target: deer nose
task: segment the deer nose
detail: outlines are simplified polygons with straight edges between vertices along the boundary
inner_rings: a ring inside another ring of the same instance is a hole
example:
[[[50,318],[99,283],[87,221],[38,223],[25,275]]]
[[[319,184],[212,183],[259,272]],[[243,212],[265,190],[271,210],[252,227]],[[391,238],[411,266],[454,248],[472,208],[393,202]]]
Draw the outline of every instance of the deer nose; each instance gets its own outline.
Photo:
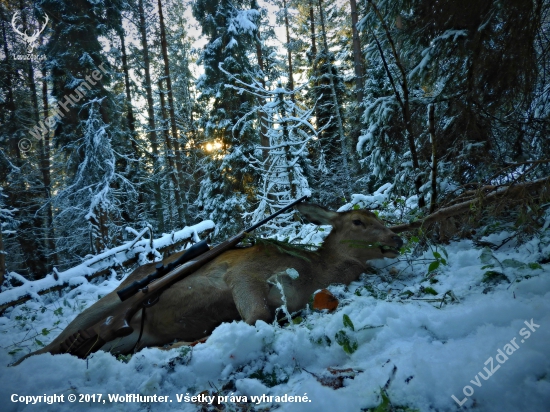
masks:
[[[403,242],[402,238],[396,235],[392,237],[392,241],[393,240],[396,242],[397,246],[397,248],[401,248],[402,247],[404,242]]]

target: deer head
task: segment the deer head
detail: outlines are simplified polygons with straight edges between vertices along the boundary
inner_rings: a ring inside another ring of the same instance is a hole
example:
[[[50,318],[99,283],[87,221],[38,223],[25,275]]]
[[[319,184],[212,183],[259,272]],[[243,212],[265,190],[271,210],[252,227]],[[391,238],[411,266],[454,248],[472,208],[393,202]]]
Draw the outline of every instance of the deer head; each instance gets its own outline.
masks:
[[[46,13],[46,19],[42,28],[40,29],[34,30],[33,34],[29,36],[26,32],[27,31],[23,32],[17,29],[16,21],[20,13],[16,12],[12,18],[12,26],[15,32],[20,35],[23,39],[27,46],[27,53],[32,53],[36,45],[34,44],[47,25],[49,21],[48,15]]]
[[[393,258],[397,256],[403,243],[402,239],[383,224],[375,214],[366,210],[353,210],[345,212],[336,212],[325,209],[320,206],[302,203],[296,206],[300,213],[311,223],[322,225],[330,225],[334,228],[325,241],[323,249],[335,255],[353,257],[362,261],[386,257]]]

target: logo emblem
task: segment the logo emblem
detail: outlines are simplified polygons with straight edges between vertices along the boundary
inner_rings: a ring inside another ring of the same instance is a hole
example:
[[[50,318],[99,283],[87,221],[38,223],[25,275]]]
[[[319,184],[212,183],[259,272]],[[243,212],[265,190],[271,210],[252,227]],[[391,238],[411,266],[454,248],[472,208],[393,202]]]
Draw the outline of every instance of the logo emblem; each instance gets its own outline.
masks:
[[[14,32],[21,36],[27,47],[27,54],[31,54],[36,46],[36,43],[40,35],[44,30],[49,22],[49,18],[46,13],[46,19],[41,29],[35,29],[32,35],[27,35],[27,31],[23,32],[18,30],[16,21],[20,13],[16,12],[13,16],[11,21]]]

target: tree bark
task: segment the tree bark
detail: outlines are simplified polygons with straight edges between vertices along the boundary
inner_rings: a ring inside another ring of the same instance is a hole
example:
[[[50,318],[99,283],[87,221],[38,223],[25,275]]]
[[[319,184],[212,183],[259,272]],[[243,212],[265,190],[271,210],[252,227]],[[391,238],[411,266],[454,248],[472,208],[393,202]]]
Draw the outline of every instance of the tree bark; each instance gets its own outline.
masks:
[[[317,56],[316,39],[315,24],[314,11],[313,0],[310,0],[309,3],[310,25],[311,47],[311,62],[315,62],[315,60]]]
[[[401,80],[400,84],[403,97],[402,99],[394,84],[391,73],[385,60],[381,46],[376,38],[378,48],[384,62],[385,69],[394,89],[394,93],[396,94],[396,98],[401,108],[410,152],[412,160],[415,176],[415,190],[418,197],[418,207],[425,207],[425,200],[420,191],[422,184],[421,172],[412,128],[407,75],[406,71],[402,63],[389,29],[380,12],[372,0],[367,0],[373,9],[384,30],[386,36],[391,47],[393,56],[401,74]]]
[[[172,182],[178,219],[178,224],[175,226],[179,229],[181,225],[185,222],[185,217],[183,209],[183,203],[181,198],[181,194],[174,164],[174,160],[172,144],[166,125],[168,120],[166,110],[164,94],[164,90],[162,88],[162,82],[160,79],[158,83],[161,106],[161,113],[163,121],[163,133],[167,150],[166,158],[168,162],[169,168],[168,174]],[[168,207],[170,207],[170,202],[168,202]]]
[[[329,59],[329,51],[324,18],[324,11],[322,5],[322,0],[318,0],[321,23],[323,43],[326,57],[326,62],[328,69],[331,92],[336,120],[337,122],[338,131],[340,138],[343,170],[346,181],[346,189],[348,190],[348,194],[351,195],[352,190],[351,185],[351,179],[348,161],[348,152],[347,143],[344,132],[342,119],[338,102],[332,66],[332,65]]]
[[[43,139],[41,166],[42,171],[44,188],[46,197],[46,212],[45,221],[47,241],[47,246],[49,254],[49,265],[48,270],[51,271],[53,267],[59,265],[58,256],[56,251],[54,234],[53,217],[53,212],[51,198],[51,190],[52,192],[51,181],[50,142],[50,134],[48,130]],[[48,91],[46,76],[46,70],[44,66],[42,69],[42,92],[43,114],[44,119],[49,116]]]
[[[129,74],[129,69],[128,65],[126,49],[125,44],[124,33],[120,30],[119,36],[121,44],[122,66],[124,74],[125,82],[126,104],[126,112],[127,125],[131,133],[133,138],[135,138],[136,131],[135,128],[135,119],[133,111],[131,92]],[[135,144],[134,139],[132,139],[132,143],[135,151],[138,152],[138,150]]]
[[[45,227],[45,218],[40,211],[40,203],[43,199],[39,196],[37,196],[37,192],[41,191],[36,184],[26,181],[19,187],[19,191],[16,195],[16,201],[20,205],[18,208],[25,222],[22,222],[19,227],[24,229],[19,233],[18,240],[21,248],[25,255],[26,262],[31,272],[30,276],[36,276],[41,277],[45,276],[48,270],[47,259],[45,252],[47,248],[46,232]],[[35,124],[39,124],[40,116],[33,62],[29,59],[27,62],[27,80],[31,95],[32,109],[32,114],[31,121]],[[27,31],[27,22],[24,11],[24,3],[20,0],[20,10],[22,18],[23,30]],[[43,143],[41,139],[38,142],[38,151],[39,164],[41,164],[43,153]]]
[[[292,59],[290,47],[291,40],[290,37],[289,25],[288,12],[286,0],[283,0],[284,13],[286,32],[287,48],[288,70],[289,70],[288,77],[288,88],[290,91],[294,91],[293,72]],[[291,96],[291,100],[294,104],[295,101],[295,97],[293,93]]]
[[[284,97],[283,93],[278,93],[277,98],[278,102],[282,120],[283,148],[285,155],[287,167],[288,182],[290,189],[290,198],[292,199],[296,198],[297,190],[296,184],[294,181],[294,172],[292,164],[292,155],[288,144],[289,140],[289,133],[287,119],[287,115],[285,106]]]
[[[177,174],[176,179],[178,184],[173,189],[180,192],[176,195],[181,198],[181,193],[184,188],[184,178],[182,160],[182,153],[180,147],[180,142],[178,134],[176,121],[172,82],[171,78],[167,47],[167,42],[165,26],[161,0],[158,0],[159,18],[161,41],[161,46],[164,63],[164,72],[167,89],[168,101],[168,107],[170,118],[170,123],[174,149],[175,163]],[[178,210],[178,215],[180,220],[179,225],[180,226],[185,224],[185,216],[180,214],[180,210],[183,206],[183,203],[179,203]]]
[[[13,87],[12,78],[13,74],[12,60],[10,55],[10,51],[8,47],[8,42],[4,20],[6,19],[2,10],[2,25],[3,47],[6,65],[7,66],[6,81],[7,98],[6,107],[7,111],[9,111],[9,117],[8,124],[11,126],[9,131],[12,137],[9,140],[9,146],[10,152],[14,154],[18,163],[22,155],[18,146],[18,139],[15,131],[16,127],[15,108],[16,108],[13,91]],[[6,111],[2,110],[0,112],[3,118]]]
[[[45,249],[52,253],[54,249],[51,244],[48,234],[51,227],[51,223],[53,219],[50,200],[50,193],[51,181],[49,159],[46,159],[46,151],[49,157],[49,130],[45,135],[43,139],[38,140],[38,155],[42,180],[46,202],[48,206],[43,217],[42,225],[42,242]],[[36,83],[34,73],[34,69],[31,59],[28,62],[28,79],[32,97],[34,124],[38,124],[40,120],[40,111],[38,105],[38,100]],[[42,96],[44,104],[43,111],[44,119],[48,117],[47,86],[45,80],[42,85]],[[49,271],[52,269],[51,265],[47,264],[45,269]],[[46,138],[48,143],[48,149],[46,149]],[[36,203],[40,199],[34,199]],[[44,99],[44,93],[46,93],[46,97]]]
[[[156,125],[154,111],[154,104],[152,92],[152,85],[150,71],[150,61],[148,48],[144,7],[143,0],[138,0],[139,22],[139,27],[143,51],[145,78],[145,85],[148,115],[149,137],[153,154],[153,160],[154,174],[160,170],[158,158],[158,145],[156,129]],[[162,204],[162,197],[160,185],[158,178],[154,178],[153,184],[155,199],[155,207],[157,218],[159,232],[164,231],[164,216]]]
[[[2,118],[2,124],[6,122],[4,116],[8,110],[9,112],[9,123],[13,128],[15,124],[14,119],[15,106],[13,97],[12,82],[11,78],[12,74],[10,54],[8,47],[3,11],[1,15],[2,21],[2,29],[3,49],[7,68],[6,79],[7,99],[6,106],[6,110],[2,110],[0,111]],[[0,290],[5,278],[6,269],[5,260],[5,253],[3,244],[2,229],[2,225],[0,221]],[[15,139],[10,139],[10,147],[12,142]]]
[[[352,44],[354,60],[355,86],[355,91],[357,103],[352,114],[352,118],[351,122],[352,128],[350,136],[352,142],[357,142],[361,133],[361,105],[363,101],[364,93],[364,67],[359,34],[357,27],[358,19],[358,14],[356,0],[350,0],[350,4],[352,25]],[[356,174],[359,171],[360,167],[357,156],[351,156],[352,168]]]
[[[264,111],[260,109],[258,112],[260,125],[260,140],[261,146],[265,148],[262,151],[262,156],[265,162],[268,158],[269,154],[269,149],[266,148],[269,146],[269,140],[267,136],[267,127],[264,121],[265,116],[266,116]],[[261,83],[264,90],[266,86],[265,81],[264,64],[263,59],[263,55],[259,33],[256,33],[256,37],[255,41],[256,45],[256,52],[258,64],[260,69],[262,73]],[[265,105],[265,101],[262,97],[258,97],[259,101],[259,104],[261,107]]]
[[[317,56],[316,37],[315,24],[314,7],[313,0],[309,0],[309,8],[310,28],[311,50],[308,56],[309,61],[313,68],[313,72],[314,76],[317,76]],[[318,105],[315,105],[315,115],[316,119],[319,119],[319,114]],[[314,83],[315,86],[318,86],[319,83],[317,79]]]
[[[354,61],[354,66],[356,89],[356,97],[359,106],[362,102],[363,98],[363,90],[364,86],[363,81],[363,61],[360,42],[359,35],[357,27],[358,19],[358,14],[357,9],[356,0],[349,0],[350,2],[351,15],[352,25],[353,47]]]
[[[438,161],[437,156],[437,149],[435,131],[435,114],[434,116],[435,108],[433,103],[428,106],[428,118],[429,132],[431,143],[432,154],[431,177],[431,190],[430,213],[433,213],[435,211],[437,203],[437,165]]]
[[[6,270],[5,259],[5,253],[3,243],[2,230],[2,226],[0,222],[0,293],[2,290],[2,285],[4,281],[5,277]]]

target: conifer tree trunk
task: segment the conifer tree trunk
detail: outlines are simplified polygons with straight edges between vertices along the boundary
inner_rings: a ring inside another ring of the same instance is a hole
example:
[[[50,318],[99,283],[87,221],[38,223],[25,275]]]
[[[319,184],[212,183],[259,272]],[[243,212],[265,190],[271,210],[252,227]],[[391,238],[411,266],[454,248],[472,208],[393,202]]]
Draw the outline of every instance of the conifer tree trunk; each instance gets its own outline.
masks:
[[[315,25],[314,10],[313,0],[309,1],[310,24],[311,48],[311,58],[314,63],[317,56]]]
[[[358,104],[361,104],[363,99],[363,90],[364,86],[363,77],[363,60],[361,51],[361,47],[358,30],[357,31],[358,16],[356,0],[349,0],[350,2],[352,24],[353,46],[354,62],[354,66],[356,89],[356,96]]]
[[[4,57],[5,59],[7,68],[6,81],[7,98],[6,109],[10,112],[7,124],[9,124],[11,131],[14,131],[16,123],[15,114],[15,102],[13,92],[12,75],[13,75],[11,55],[9,51],[3,12],[2,14],[2,33]],[[11,152],[16,154],[16,161],[20,160],[20,151],[17,144],[17,138],[14,132],[9,140],[10,153]],[[3,118],[5,111],[2,110],[0,112]]]
[[[43,182],[47,201],[45,215],[45,221],[47,241],[47,245],[50,259],[49,260],[50,266],[47,270],[51,271],[53,267],[59,265],[58,257],[55,245],[53,221],[53,212],[51,198],[51,173],[50,150],[50,136],[49,131],[43,136],[41,166],[43,178]],[[48,91],[46,77],[46,70],[44,66],[42,69],[42,92],[43,114],[44,119],[49,116]]]
[[[286,0],[283,0],[284,11],[285,25],[286,29],[287,51],[288,67],[289,71],[288,76],[288,88],[290,91],[294,91],[293,72],[292,59],[290,47],[290,41],[291,43],[289,27],[288,11],[287,7]],[[292,102],[295,102],[295,97],[292,93],[291,98]]]
[[[162,82],[159,78],[158,84],[162,122],[161,128],[166,148],[166,153],[165,157],[168,162],[168,169],[167,176],[168,174],[174,185],[177,185],[177,182],[174,182],[175,175],[175,171],[173,155],[168,127],[168,117],[166,109],[165,98]],[[166,203],[167,212],[169,217],[169,224],[168,229],[172,230],[175,226],[172,219],[173,215],[172,201],[171,201],[170,197]],[[174,189],[174,201],[180,206],[181,202],[178,197],[179,192]],[[179,211],[179,206],[178,209],[178,220],[180,220]],[[169,181],[168,186],[169,188]]]
[[[174,165],[174,153],[171,140],[166,125],[168,121],[168,117],[166,111],[164,92],[162,88],[162,82],[160,79],[158,83],[161,106],[161,113],[163,121],[163,133],[167,150],[166,158],[168,162],[169,168],[168,175],[169,175],[173,185],[174,195],[174,199],[176,203],[176,208],[178,216],[178,228],[185,223],[185,218],[183,208],[183,203],[181,197],[181,193],[179,189],[179,183],[176,174],[176,169]]]
[[[170,118],[170,124],[172,136],[177,174],[174,190],[178,192],[176,195],[176,199],[180,199],[177,208],[180,221],[180,225],[185,224],[185,217],[180,212],[183,207],[183,203],[181,203],[181,192],[183,191],[184,179],[182,161],[182,153],[180,147],[180,142],[177,130],[173,92],[168,55],[166,33],[163,13],[161,0],[158,0],[159,18],[161,41],[161,46],[164,63],[164,72],[167,90],[168,100],[168,107]]]
[[[1,287],[4,281],[5,277],[6,270],[5,259],[5,255],[3,243],[2,233],[1,226],[0,227],[0,292],[2,291]]]
[[[360,114],[364,93],[364,70],[363,59],[359,34],[357,27],[358,19],[358,14],[356,0],[349,0],[350,4],[352,25],[352,41],[354,61],[355,87],[355,91],[357,103],[351,122],[352,126],[351,137],[351,142],[357,142],[361,133],[361,112]],[[356,156],[351,156],[352,167],[355,173],[360,169],[360,165]]]
[[[31,271],[30,275],[37,278],[45,276],[48,270],[47,259],[44,253],[46,249],[46,231],[44,230],[45,220],[42,216],[39,203],[41,199],[36,197],[36,186],[28,184],[29,188],[24,186],[20,188],[24,194],[17,196],[17,201],[20,202],[20,210],[25,210],[24,222],[19,226],[29,233],[18,237],[21,248],[25,255],[26,262]],[[36,85],[32,60],[27,60],[27,82],[31,92],[32,112],[32,123],[37,124],[40,118]],[[20,9],[22,17],[23,30],[27,31],[27,23],[24,11],[24,6],[23,1],[20,1]],[[42,157],[43,148],[42,139],[38,143],[38,150],[39,158]],[[36,235],[37,228],[40,232],[40,235]]]
[[[139,27],[143,51],[145,78],[145,84],[148,116],[149,138],[153,153],[153,160],[154,174],[160,170],[158,158],[158,146],[154,110],[154,104],[152,92],[152,86],[150,72],[150,62],[147,39],[145,16],[143,0],[138,0],[139,22]],[[159,230],[164,232],[164,216],[162,204],[162,198],[160,184],[158,179],[154,179],[153,183],[155,198],[155,207]]]
[[[28,84],[31,90],[31,97],[33,108],[33,114],[35,125],[39,120],[39,114],[36,85],[34,78],[34,68],[31,60],[29,59],[27,62],[27,68]],[[24,33],[27,31],[27,23],[26,16],[24,12],[24,5],[23,0],[20,0],[19,4],[20,6],[20,11],[22,19]]]
[[[315,22],[314,7],[313,0],[309,0],[309,6],[310,28],[311,50],[308,57],[313,68],[313,72],[314,76],[317,76],[317,54],[316,39]],[[320,119],[318,105],[315,105],[315,113],[316,119]],[[318,80],[315,81],[315,86],[318,86]]]
[[[172,153],[172,147],[170,139],[169,131],[167,126],[168,122],[168,117],[166,109],[165,99],[162,81],[160,78],[157,85],[159,92],[160,104],[162,120],[162,133],[167,147],[169,151],[169,155],[165,157],[167,157],[170,166],[172,171],[176,170],[172,167],[174,166]]]
[[[192,101],[196,100],[195,96],[192,96],[192,93],[189,87],[189,83],[186,81],[185,88],[185,93],[186,107],[189,123],[187,131],[190,129],[194,140],[196,141],[197,137],[196,132],[195,121],[193,115],[193,106]]]
[[[129,72],[125,42],[123,31],[119,31],[119,36],[121,44],[122,66],[124,74],[125,82],[126,104],[127,115],[126,113],[127,123],[128,127],[132,134],[132,137],[136,137],[135,136],[135,118],[134,118],[132,102],[130,85]],[[137,153],[137,149],[138,148],[134,147],[135,143],[133,138],[132,139],[132,144]]]
[[[435,212],[437,205],[437,169],[438,165],[437,152],[437,145],[435,131],[435,107],[433,103],[428,106],[428,120],[429,132],[431,143],[432,154],[431,189],[430,214]]]
[[[265,99],[261,97],[257,97],[260,101],[259,106],[260,108],[258,112],[260,125],[260,140],[261,146],[265,148],[262,151],[263,160],[267,160],[269,156],[269,149],[266,148],[269,146],[269,140],[267,136],[267,127],[265,121],[265,112],[261,109],[265,104]],[[261,83],[264,90],[266,86],[264,73],[264,67],[263,56],[259,32],[256,35],[255,44],[256,42],[256,54],[259,67],[262,73]]]
[[[6,32],[4,20],[4,15],[2,12],[2,30],[3,48],[7,69],[6,81],[7,99],[6,109],[10,111],[10,119],[9,124],[14,125],[13,121],[14,115],[14,105],[11,75],[11,62],[9,50],[8,48]],[[1,224],[0,226],[0,290],[5,278],[6,269],[5,260],[5,254],[2,235]],[[0,111],[2,118],[2,123],[5,123],[5,110]]]
[[[348,161],[348,152],[347,143],[344,132],[342,119],[338,102],[331,62],[329,60],[329,51],[324,18],[324,12],[322,4],[322,0],[318,0],[324,50],[326,57],[326,62],[328,69],[331,93],[333,102],[335,116],[337,124],[338,132],[340,139],[343,171],[346,181],[345,186],[351,196],[351,179]]]
[[[415,175],[415,190],[418,197],[418,206],[422,208],[425,204],[424,196],[419,192],[422,185],[422,180],[417,151],[414,138],[410,108],[408,80],[408,77],[388,27],[383,17],[377,7],[372,0],[367,0],[372,7],[383,28],[391,48],[393,56],[401,74],[401,80],[400,84],[403,97],[402,99],[396,88],[394,80],[384,56],[382,48],[376,36],[374,36],[389,79],[391,83],[398,102],[402,110],[403,118],[404,122]]]
[[[292,165],[292,156],[288,142],[290,142],[286,110],[285,106],[283,93],[279,93],[277,96],[279,103],[280,112],[282,120],[282,126],[283,142],[284,146],[283,149],[285,153],[287,170],[286,171],[289,185],[290,189],[290,196],[292,199],[296,198],[297,190],[296,183],[294,179],[294,174]]]
[[[268,127],[266,123],[268,120],[265,113],[262,109],[265,105],[266,101],[264,97],[258,96],[259,104],[258,114],[260,126],[260,143],[263,148],[262,151],[262,157],[264,161],[267,161],[269,157],[269,150],[268,148],[270,144],[268,136]],[[265,90],[266,86],[265,77],[265,70],[262,47],[259,24],[258,23],[258,28],[255,33],[255,42],[257,62],[262,74],[260,81],[263,89]]]
[[[140,167],[139,159],[142,152],[149,157],[152,157],[148,151],[142,150],[136,140],[137,136],[135,115],[134,117],[130,80],[129,73],[128,57],[125,44],[124,30],[122,28],[123,24],[121,16],[120,26],[120,30],[118,30],[121,46],[122,66],[124,77],[126,100],[126,120],[127,126],[130,132],[130,143],[133,151],[132,156],[135,161],[131,162],[131,167],[133,180],[137,182],[142,174],[142,170]],[[144,191],[140,188],[138,191],[138,197],[137,204],[145,204]]]

